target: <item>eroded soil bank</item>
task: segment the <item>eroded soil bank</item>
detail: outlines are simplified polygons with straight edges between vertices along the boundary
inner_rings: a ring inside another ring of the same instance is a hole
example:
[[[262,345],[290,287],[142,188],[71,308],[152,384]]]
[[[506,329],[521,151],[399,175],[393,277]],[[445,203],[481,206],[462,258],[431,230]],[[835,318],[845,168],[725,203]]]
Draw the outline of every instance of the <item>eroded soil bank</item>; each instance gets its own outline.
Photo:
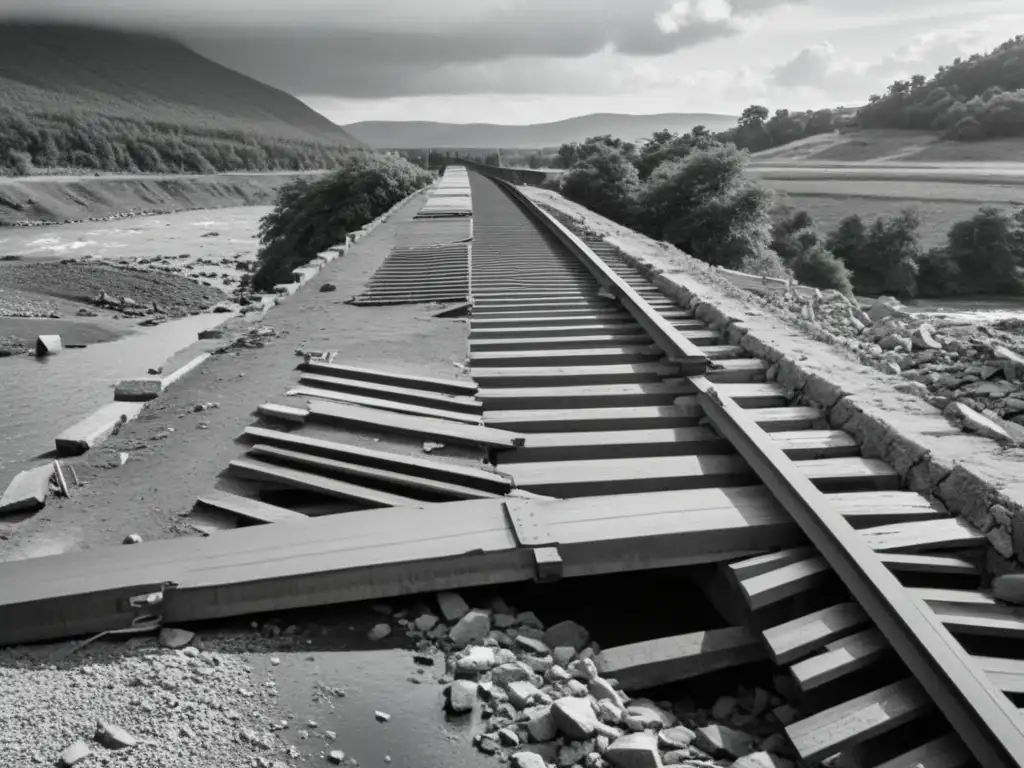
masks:
[[[111,175],[105,176],[0,178],[0,226],[73,222],[127,217],[147,213],[219,208],[246,205],[271,205],[278,189],[293,179],[312,175],[308,173],[232,174],[163,176],[159,175]]]

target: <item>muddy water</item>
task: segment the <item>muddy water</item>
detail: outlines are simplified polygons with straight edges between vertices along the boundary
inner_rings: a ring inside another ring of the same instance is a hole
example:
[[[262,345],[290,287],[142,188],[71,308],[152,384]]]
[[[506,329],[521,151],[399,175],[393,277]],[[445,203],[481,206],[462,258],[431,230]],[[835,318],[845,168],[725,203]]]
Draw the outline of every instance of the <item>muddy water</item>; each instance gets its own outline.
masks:
[[[146,375],[149,368],[161,366],[170,356],[196,341],[198,332],[222,323],[225,315],[205,314],[172,321],[134,333],[112,342],[91,345],[84,349],[68,349],[55,356],[39,358],[23,355],[0,359],[0,492],[17,472],[34,464],[33,459],[53,450],[56,435],[113,399],[113,385],[119,379]]]

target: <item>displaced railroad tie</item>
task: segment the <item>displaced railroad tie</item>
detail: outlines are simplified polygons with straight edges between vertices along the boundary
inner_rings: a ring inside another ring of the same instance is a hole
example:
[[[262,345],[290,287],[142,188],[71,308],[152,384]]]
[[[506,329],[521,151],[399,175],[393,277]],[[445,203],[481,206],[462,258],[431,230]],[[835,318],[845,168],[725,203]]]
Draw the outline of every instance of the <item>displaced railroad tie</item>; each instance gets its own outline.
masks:
[[[979,571],[969,552],[985,545],[984,536],[933,508],[918,495],[900,492],[896,472],[882,461],[862,458],[851,436],[825,428],[821,412],[791,402],[785,389],[764,381],[761,365],[716,368],[715,363],[748,357],[660,294],[615,249],[592,239],[585,242],[535,207],[520,190],[473,175],[474,233],[472,280],[475,303],[470,332],[472,375],[479,382],[484,424],[525,433],[526,447],[496,458],[522,489],[572,498],[603,492],[760,485],[791,514],[807,539],[773,555],[732,566],[734,588],[750,626],[778,664],[793,664],[795,678],[815,690],[886,659],[905,665],[903,677],[828,709],[807,725],[798,719],[789,733],[804,758],[819,759],[877,738],[938,708],[955,734],[939,744],[954,743],[985,765],[1024,766],[1024,730],[1016,710],[951,635],[1019,632],[1016,611],[976,592]],[[965,590],[908,589],[899,580],[919,584],[931,578],[966,578]],[[934,754],[931,744],[902,743],[912,754]],[[1007,668],[1011,660],[987,660],[988,668]]]
[[[604,650],[598,659],[603,672],[635,690],[742,663],[766,659],[785,669],[802,700],[799,708],[776,712],[801,758],[811,763],[834,755],[873,768],[978,764],[993,768],[1024,768],[1024,722],[1006,693],[1024,693],[1024,664],[1014,658],[969,655],[959,639],[976,636],[1024,639],[1024,615],[982,589],[977,557],[986,539],[915,494],[902,491],[894,468],[861,456],[851,436],[828,428],[824,414],[767,377],[765,365],[655,289],[614,247],[569,231],[512,186],[450,167],[414,221],[405,226],[373,302],[432,300],[455,286],[473,301],[468,329],[471,382],[449,382],[309,361],[289,395],[306,398],[307,408],[266,404],[259,410],[294,430],[246,428],[249,454],[232,462],[232,472],[335,499],[312,517],[239,496],[207,493],[199,503],[252,525],[198,539],[141,543],[112,556],[101,549],[0,566],[0,628],[0,644],[121,629],[137,618],[128,598],[158,592],[164,621],[191,621],[483,585],[700,565],[730,627]],[[325,425],[362,430],[371,426],[397,434],[489,448],[493,469],[365,448],[322,437]],[[431,226],[448,239],[430,241]]]
[[[208,537],[145,542],[115,550],[102,548],[0,564],[0,645],[74,637],[130,626],[137,613],[128,607],[128,596],[161,593],[160,612],[166,622],[196,621],[308,606],[386,598],[456,588],[551,578],[550,564],[557,562],[564,577],[686,565],[713,559],[732,559],[765,546],[789,546],[800,536],[796,526],[768,499],[720,489],[700,492],[682,491],[568,500],[483,498],[421,506],[357,510],[298,521],[270,506],[219,493],[204,493],[200,503],[254,518],[264,517],[269,523],[224,531]],[[543,536],[525,543],[506,505],[515,503],[517,516],[541,520]]]

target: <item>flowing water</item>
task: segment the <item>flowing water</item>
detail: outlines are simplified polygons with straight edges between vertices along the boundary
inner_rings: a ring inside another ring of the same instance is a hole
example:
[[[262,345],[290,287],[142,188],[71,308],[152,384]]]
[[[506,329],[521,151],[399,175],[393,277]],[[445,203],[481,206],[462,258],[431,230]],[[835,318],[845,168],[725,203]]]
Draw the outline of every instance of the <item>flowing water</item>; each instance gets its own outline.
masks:
[[[146,328],[111,342],[93,344],[84,349],[70,349],[53,356],[39,358],[23,355],[0,359],[0,492],[17,472],[33,465],[33,459],[54,450],[54,438],[62,431],[113,399],[113,386],[118,379],[145,376],[149,368],[160,366],[175,353],[193,343],[200,331],[222,323],[225,315],[203,314],[170,321],[158,326]]]

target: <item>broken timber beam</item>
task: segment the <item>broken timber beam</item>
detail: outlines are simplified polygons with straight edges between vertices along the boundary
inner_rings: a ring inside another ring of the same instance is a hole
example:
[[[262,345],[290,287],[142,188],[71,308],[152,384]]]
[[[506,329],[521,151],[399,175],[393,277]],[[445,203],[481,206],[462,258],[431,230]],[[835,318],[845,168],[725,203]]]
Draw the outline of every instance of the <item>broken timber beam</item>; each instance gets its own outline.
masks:
[[[319,419],[372,430],[390,432],[428,438],[449,443],[505,450],[522,446],[526,440],[525,436],[510,431],[476,425],[464,424],[431,417],[399,413],[354,405],[333,404],[329,407],[319,407],[312,413]]]
[[[646,641],[605,649],[597,656],[596,661],[600,675],[618,680],[624,691],[636,691],[683,680],[719,670],[764,660],[767,654],[758,636],[745,627],[727,627]]]
[[[163,599],[148,609],[167,622],[199,621],[295,608],[395,597],[433,591],[543,579],[560,572],[568,576],[656,568],[735,557],[770,546],[788,546],[800,532],[762,489],[720,489],[564,500],[499,498],[353,511],[342,514],[226,530],[210,537],[144,542],[130,547],[100,548],[0,564],[0,646],[90,634],[128,627],[139,615],[130,598],[159,591]],[[517,522],[512,521],[508,505],[513,504]]]

